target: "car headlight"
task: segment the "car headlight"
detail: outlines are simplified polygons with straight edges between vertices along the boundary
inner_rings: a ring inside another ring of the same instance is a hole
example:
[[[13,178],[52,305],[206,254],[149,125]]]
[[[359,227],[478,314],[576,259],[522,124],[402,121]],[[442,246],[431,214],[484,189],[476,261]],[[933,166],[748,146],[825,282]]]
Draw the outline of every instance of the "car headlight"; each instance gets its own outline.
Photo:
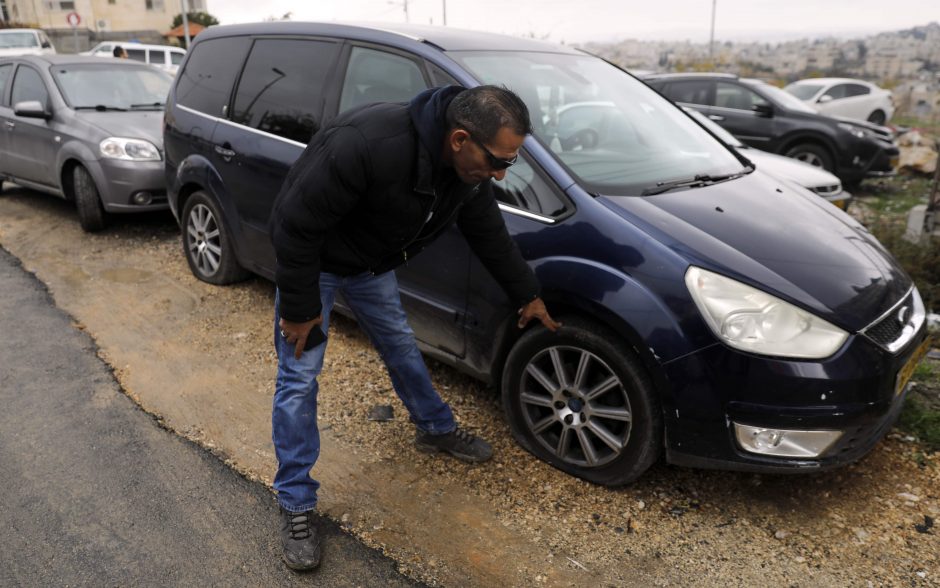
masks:
[[[862,139],[870,136],[869,132],[865,129],[848,123],[838,123],[838,126],[842,129],[847,131],[858,138]]]
[[[160,161],[161,157],[160,153],[156,146],[146,140],[115,137],[110,137],[101,141],[99,146],[101,153],[104,157],[123,160],[138,161]]]
[[[718,274],[692,266],[686,273],[685,282],[699,310],[716,336],[731,347],[756,354],[781,357],[815,359],[827,357],[836,352],[849,336],[847,332],[795,306],[762,291]]]

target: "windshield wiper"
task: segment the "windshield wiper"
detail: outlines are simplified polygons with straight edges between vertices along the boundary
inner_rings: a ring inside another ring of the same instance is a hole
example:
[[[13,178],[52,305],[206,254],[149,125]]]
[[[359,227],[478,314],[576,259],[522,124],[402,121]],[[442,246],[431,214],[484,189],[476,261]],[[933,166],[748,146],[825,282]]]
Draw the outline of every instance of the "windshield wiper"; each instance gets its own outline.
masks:
[[[161,108],[165,107],[165,102],[152,102],[154,103],[131,104],[129,108]]]
[[[92,106],[77,106],[72,109],[75,110],[83,110],[108,111],[127,111],[127,109],[121,107],[99,104]]]
[[[679,188],[690,188],[707,186],[717,183],[734,179],[749,174],[755,169],[750,166],[746,166],[744,171],[721,175],[701,174],[695,176],[691,178],[662,182],[658,182],[655,186],[644,189],[640,194],[645,196],[661,194]]]

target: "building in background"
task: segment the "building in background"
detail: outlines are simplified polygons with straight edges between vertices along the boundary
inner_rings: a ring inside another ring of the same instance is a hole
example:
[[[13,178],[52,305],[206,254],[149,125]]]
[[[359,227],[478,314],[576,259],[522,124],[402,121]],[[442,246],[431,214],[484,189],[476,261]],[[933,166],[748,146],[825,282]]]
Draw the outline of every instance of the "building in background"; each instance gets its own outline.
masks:
[[[38,26],[48,33],[59,52],[68,53],[86,50],[95,43],[107,40],[135,40],[151,43],[166,43],[161,33],[170,28],[174,17],[182,12],[181,0],[0,0],[0,17],[4,21],[10,21]],[[188,12],[207,12],[206,0],[187,0]],[[76,12],[82,19],[77,31],[73,31],[66,20],[67,14]]]

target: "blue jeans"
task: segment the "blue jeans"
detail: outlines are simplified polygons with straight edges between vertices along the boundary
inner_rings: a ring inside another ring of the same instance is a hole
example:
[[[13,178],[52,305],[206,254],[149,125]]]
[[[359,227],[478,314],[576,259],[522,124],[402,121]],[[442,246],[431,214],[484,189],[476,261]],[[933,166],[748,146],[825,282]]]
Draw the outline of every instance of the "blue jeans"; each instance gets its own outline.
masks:
[[[433,434],[443,434],[453,431],[456,426],[451,410],[434,388],[401,304],[395,274],[391,271],[375,276],[369,273],[346,277],[321,272],[320,283],[323,322],[320,328],[327,333],[330,313],[338,290],[342,293],[346,302],[384,361],[395,390],[419,430]],[[275,302],[274,338],[278,361],[278,370],[272,417],[272,433],[278,465],[274,485],[280,505],[288,511],[299,512],[311,509],[316,505],[319,483],[309,475],[319,456],[320,442],[317,420],[317,378],[322,369],[327,342],[305,352],[299,360],[294,357],[294,345],[287,343],[279,333],[279,292]]]

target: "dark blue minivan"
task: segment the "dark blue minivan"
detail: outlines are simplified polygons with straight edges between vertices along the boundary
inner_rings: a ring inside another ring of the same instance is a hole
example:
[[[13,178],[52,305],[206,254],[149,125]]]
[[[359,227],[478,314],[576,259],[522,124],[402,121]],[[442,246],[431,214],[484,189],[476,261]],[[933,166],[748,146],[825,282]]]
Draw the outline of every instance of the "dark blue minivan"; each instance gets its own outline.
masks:
[[[251,272],[272,278],[275,263],[266,228],[273,200],[287,171],[312,135],[337,113],[376,101],[406,101],[425,88],[449,84],[504,83],[528,103],[534,129],[518,162],[495,188],[508,228],[541,281],[549,308],[566,326],[556,335],[537,325],[520,332],[515,326],[515,310],[455,228],[398,271],[403,302],[425,353],[499,387],[513,436],[530,452],[562,470],[599,484],[624,484],[640,476],[663,452],[670,463],[758,471],[815,471],[853,461],[868,452],[892,424],[901,407],[911,373],[929,345],[923,302],[909,277],[865,228],[814,194],[763,173],[642,82],[602,60],[567,47],[483,33],[392,24],[383,27],[277,22],[211,28],[199,35],[181,67],[169,97],[165,119],[166,173],[170,205],[182,228],[184,252],[195,276],[216,285],[234,282]]]

